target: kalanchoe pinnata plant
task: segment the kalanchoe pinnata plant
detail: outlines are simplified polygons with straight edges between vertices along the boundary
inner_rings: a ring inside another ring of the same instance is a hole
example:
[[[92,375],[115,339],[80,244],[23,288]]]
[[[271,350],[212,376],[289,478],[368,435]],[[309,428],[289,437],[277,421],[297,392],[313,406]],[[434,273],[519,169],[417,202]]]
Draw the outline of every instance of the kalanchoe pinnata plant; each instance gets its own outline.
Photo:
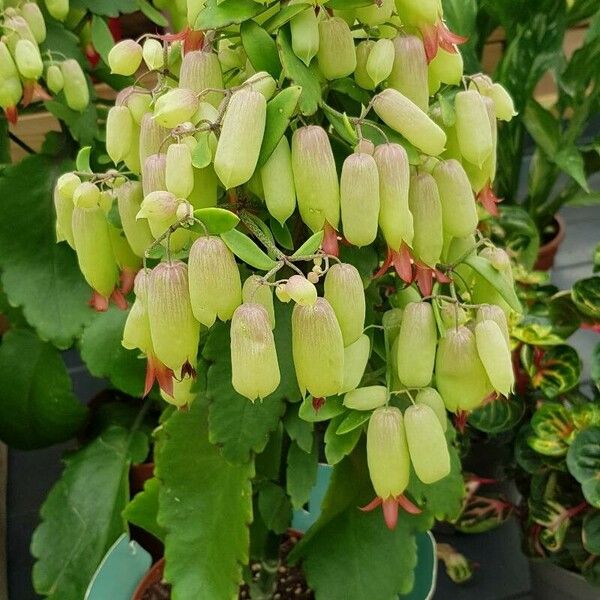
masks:
[[[496,110],[477,89],[442,98],[429,80],[469,84],[456,75],[461,38],[447,30],[439,1],[354,2],[352,10],[340,10],[341,2],[244,3],[246,13],[211,1],[195,9],[190,27],[179,34],[153,35],[118,43],[107,58],[114,73],[124,76],[146,69],[119,97],[107,120],[107,151],[116,166],[103,174],[80,170],[60,179],[56,188],[57,232],[74,245],[98,310],[106,310],[111,299],[122,308],[131,277],[117,277],[135,262],[138,270],[122,342],[147,358],[146,393],[156,378],[165,401],[183,408],[204,385],[213,407],[226,388],[263,436],[243,451],[243,439],[235,451],[224,438],[239,425],[234,418],[219,432],[211,428],[210,437],[234,463],[262,451],[285,411],[285,426],[294,444],[300,444],[299,430],[325,420],[324,456],[331,465],[350,465],[342,459],[350,454],[360,462],[360,502],[365,512],[380,506],[388,529],[405,519],[410,534],[451,508],[430,507],[429,493],[447,487],[447,502],[459,507],[463,488],[447,410],[460,421],[488,399],[509,393],[513,385],[508,344],[496,311],[509,316],[521,309],[513,288],[510,261],[477,231],[480,191],[490,190],[495,174]],[[130,263],[118,259],[112,231],[132,251]],[[87,241],[95,237],[103,243],[94,265]],[[194,418],[202,393],[186,412],[175,413],[175,419]],[[261,417],[275,404],[282,407],[269,425]],[[93,214],[89,232],[76,213],[86,210]],[[296,477],[296,459],[289,458],[288,483]],[[259,490],[259,511],[266,504],[264,487]],[[352,520],[376,518],[353,512]],[[313,459],[321,456],[317,439]]]

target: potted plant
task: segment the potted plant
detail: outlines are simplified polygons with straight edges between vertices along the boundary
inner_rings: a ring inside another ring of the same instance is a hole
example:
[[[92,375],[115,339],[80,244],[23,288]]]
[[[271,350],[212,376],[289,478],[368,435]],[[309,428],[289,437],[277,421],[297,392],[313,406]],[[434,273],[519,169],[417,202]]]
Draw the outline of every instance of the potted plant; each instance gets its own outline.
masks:
[[[81,599],[99,562],[130,522],[164,540],[165,577],[176,597],[235,598],[241,585],[254,583],[247,564],[274,564],[293,515],[310,497],[321,460],[334,468],[319,517],[286,558],[301,569],[316,598],[393,596],[410,593],[414,578],[417,536],[442,518],[453,519],[460,510],[464,488],[449,410],[460,424],[489,397],[508,394],[513,382],[506,320],[520,309],[508,255],[477,231],[476,179],[495,177],[496,116],[512,117],[511,97],[455,88],[462,80],[462,61],[456,45],[464,40],[447,29],[437,2],[337,2],[287,4],[213,0],[188,6],[188,27],[178,33],[152,34],[105,48],[104,59],[123,87],[114,106],[103,110],[103,130],[66,163],[52,136],[43,153],[5,170],[0,186],[13,201],[10,224],[0,234],[8,251],[0,259],[5,282],[14,284],[14,269],[37,266],[13,234],[22,225],[28,233],[32,215],[19,199],[26,195],[46,227],[36,249],[47,248],[49,224],[62,242],[49,253],[69,260],[70,270],[51,276],[49,285],[60,294],[51,317],[34,294],[5,291],[39,333],[67,347],[75,338],[86,366],[130,397],[92,418],[78,449],[67,456],[63,476],[48,495],[32,544],[35,587],[42,596]],[[153,458],[154,474],[129,504],[128,473],[131,467]],[[48,210],[48,164],[53,166],[55,216]],[[6,351],[6,366],[21,362],[22,353]],[[414,77],[406,79],[406,64],[413,65]]]

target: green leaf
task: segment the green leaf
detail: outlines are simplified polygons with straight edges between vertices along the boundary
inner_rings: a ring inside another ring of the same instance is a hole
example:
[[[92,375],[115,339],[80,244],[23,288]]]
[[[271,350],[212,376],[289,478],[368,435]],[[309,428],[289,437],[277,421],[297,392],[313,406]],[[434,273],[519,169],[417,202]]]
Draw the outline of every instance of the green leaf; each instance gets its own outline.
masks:
[[[344,412],[346,410],[342,403],[343,398],[339,396],[334,396],[326,398],[323,405],[316,409],[313,404],[313,400],[312,396],[308,396],[303,401],[299,410],[299,415],[301,419],[311,423],[329,420]]]
[[[59,56],[63,55],[68,58],[73,58],[77,60],[84,69],[89,65],[86,58],[81,49],[79,37],[65,27],[63,23],[53,19],[46,19],[46,25],[47,33],[45,41],[39,46],[43,56],[48,51],[55,53]]]
[[[363,411],[351,410],[344,414],[344,417],[341,421],[336,431],[337,435],[343,435],[352,431],[369,421],[372,411]]]
[[[154,23],[161,27],[165,27],[169,26],[169,22],[162,13],[153,6],[146,0],[136,0],[138,6],[142,13],[149,19]]]
[[[91,30],[92,42],[95,49],[100,55],[103,61],[108,65],[108,55],[114,44],[114,40],[111,32],[105,20],[97,15],[93,15],[92,18]]]
[[[574,284],[571,292],[573,301],[577,307],[586,317],[590,317],[595,320],[600,320],[600,277],[596,276],[578,281]]]
[[[502,276],[500,272],[495,269],[487,259],[476,255],[472,255],[464,259],[463,263],[468,265],[482,277],[491,285],[495,288],[512,309],[519,313],[523,310],[520,302],[512,285]]]
[[[362,432],[362,428],[355,428],[344,434],[336,433],[346,416],[345,414],[340,414],[333,418],[330,422],[325,433],[324,439],[325,443],[325,454],[327,461],[330,465],[334,465],[338,463],[346,456],[351,453],[361,437]]]
[[[511,396],[507,399],[501,397],[478,408],[471,413],[469,417],[469,424],[478,430],[492,435],[511,430],[517,425],[523,416],[525,411],[525,406],[523,402],[519,397]]]
[[[229,210],[215,207],[210,207],[194,210],[194,217],[200,220],[204,225],[210,234],[215,235],[220,235],[228,232],[235,228],[240,221],[239,217]],[[195,224],[191,229],[204,234],[204,230],[199,224]]]
[[[209,144],[209,135],[200,135],[192,153],[192,162],[193,166],[201,170],[211,164],[213,158]]]
[[[70,8],[77,8],[89,11],[93,14],[97,14],[103,16],[114,17],[118,17],[120,13],[124,13],[128,14],[134,12],[139,9],[136,0],[105,0],[101,3],[99,3],[95,0],[71,0]]]
[[[284,29],[280,29],[277,35],[277,45],[280,58],[286,77],[291,80],[302,89],[299,101],[299,107],[302,114],[307,116],[312,115],[316,112],[322,99],[321,92],[321,85],[317,74],[303,63],[293,52],[291,45],[289,30]]]
[[[370,98],[370,94],[358,85],[353,78],[346,77],[338,79],[329,82],[329,89],[340,93],[350,98],[355,101],[365,105],[369,104]]]
[[[560,144],[560,123],[551,112],[543,108],[541,104],[532,98],[528,103],[523,118],[524,123],[528,131],[536,143],[545,153],[551,160],[558,151]]]
[[[549,398],[554,398],[572,389],[578,385],[582,369],[581,361],[575,349],[565,344],[550,347],[544,350],[540,358],[534,361],[532,348],[525,346],[522,353],[522,357],[525,368],[530,377],[534,389],[539,389]]]
[[[81,429],[87,415],[87,409],[81,405],[73,393],[71,381],[60,355],[50,344],[42,342],[33,332],[26,330],[10,330],[3,336],[0,348],[0,439],[11,446],[22,449],[40,448],[70,439]]]
[[[531,422],[530,432],[527,438],[528,445],[536,452],[545,456],[556,457],[565,455],[572,440],[572,435],[575,429],[571,413],[561,404],[557,402],[546,402],[534,412]]]
[[[279,246],[288,250],[293,250],[294,247],[291,232],[286,224],[280,224],[275,218],[271,216],[269,220],[269,226],[274,238]]]
[[[540,238],[539,231],[535,223],[531,217],[525,210],[520,207],[511,205],[500,205],[500,215],[497,221],[501,232],[499,236],[502,247],[506,249],[511,255],[516,257],[517,261],[528,269],[532,270],[537,259],[540,245]]]
[[[141,359],[138,351],[125,349],[121,344],[125,322],[129,312],[112,307],[106,312],[96,314],[93,321],[84,331],[80,344],[81,356],[91,374],[97,377],[109,379],[115,387],[134,397],[139,397],[143,394],[146,369],[146,361]]]
[[[586,514],[583,521],[582,532],[582,539],[585,549],[592,554],[600,555],[600,512],[596,511],[593,511]]]
[[[477,47],[479,40],[479,34],[477,26],[478,9],[479,9],[477,0],[443,0],[444,19],[446,20],[451,31],[467,38],[466,43],[460,45],[460,52],[463,56],[467,73],[473,73],[481,70],[477,54]]]
[[[240,28],[242,44],[250,62],[256,71],[266,71],[277,80],[281,72],[281,64],[275,42],[269,33],[254,21],[250,20],[243,23]]]
[[[34,532],[30,551],[37,560],[33,568],[33,580],[35,591],[51,600],[81,600],[92,576],[108,549],[126,528],[121,515],[128,499],[128,471],[131,463],[142,461],[148,451],[147,438],[138,431],[131,432],[121,427],[110,427],[95,440],[65,459],[65,468],[60,479],[52,488],[41,509],[41,523]]]
[[[293,441],[289,448],[287,459],[287,468],[286,473],[287,491],[291,499],[294,509],[298,510],[308,502],[311,492],[316,482],[318,466],[318,447],[315,443],[311,452],[307,452],[299,446],[300,445]]]
[[[333,127],[335,131],[343,140],[345,142],[351,146],[357,145],[358,137],[353,129],[347,127],[347,119],[344,119],[345,115],[335,110],[326,104],[324,104],[323,108],[326,118]]]
[[[61,92],[55,99],[47,101],[43,104],[50,113],[67,125],[73,137],[82,145],[88,145],[93,143],[98,131],[98,117],[95,104],[92,101],[82,113],[71,109],[61,100],[63,97]]]
[[[260,514],[264,523],[269,530],[277,534],[282,534],[287,530],[291,522],[292,514],[292,506],[286,492],[278,485],[272,482],[268,482],[260,488],[258,495],[258,505]]]
[[[295,16],[301,13],[312,4],[308,3],[300,3],[283,7],[274,15],[267,20],[263,25],[264,29],[270,33],[272,33],[291,20]]]
[[[299,447],[306,453],[310,453],[313,448],[314,438],[313,431],[314,427],[313,423],[304,420],[299,417],[297,405],[289,405],[284,418],[284,424],[286,431],[291,439],[296,442]]]
[[[373,499],[374,494],[369,481],[365,453],[362,447],[335,467],[327,494],[323,502],[320,517],[295,547],[288,558],[292,563],[300,559],[308,582],[316,597],[331,600],[365,600],[397,598],[399,593],[410,591],[417,559],[414,531],[420,524],[420,517],[409,517],[401,513],[397,527],[393,532],[386,529],[380,508],[365,514],[358,509]]]
[[[350,9],[364,7],[369,6],[373,4],[373,0],[330,0],[326,2],[327,8],[336,9]]]
[[[322,230],[311,235],[292,255],[292,257],[297,257],[310,256],[316,253],[321,246],[323,240],[324,234]]]
[[[267,113],[265,131],[261,147],[257,168],[262,167],[267,161],[279,143],[285,133],[296,110],[302,90],[299,86],[290,86],[280,92],[272,99],[267,103]]]
[[[157,521],[157,517],[159,509],[159,494],[161,486],[160,482],[156,477],[152,477],[145,482],[143,490],[134,496],[134,498],[128,503],[123,512],[123,516],[128,522],[141,528],[148,532],[159,540],[164,542],[166,532],[164,528],[158,525]]]
[[[76,159],[76,170],[92,174],[92,170],[90,164],[91,146],[85,146],[79,150]]]
[[[3,200],[3,217],[0,221],[0,267],[2,271],[2,286],[11,306],[21,307],[28,322],[44,340],[48,340],[61,348],[68,348],[94,314],[87,304],[91,292],[80,273],[74,252],[64,243],[56,244],[52,192],[55,180],[59,175],[72,167],[72,163],[64,162],[42,155],[27,157],[16,165],[5,170],[0,178],[0,196]]]
[[[595,346],[591,359],[591,372],[590,374],[592,379],[595,383],[596,387],[600,388],[600,343]]]
[[[256,16],[264,10],[263,6],[251,0],[225,0],[219,3],[217,0],[207,0],[205,7],[199,14],[195,24],[194,29],[206,30],[211,29],[220,29],[229,25],[241,23]]]
[[[264,271],[269,271],[276,266],[276,262],[265,253],[246,235],[235,229],[221,234],[221,237],[230,250],[239,258],[244,262],[257,269]]]
[[[585,172],[585,168],[583,156],[579,150],[574,146],[568,145],[560,148],[558,152],[554,156],[554,161],[563,171],[574,179],[584,191],[588,192],[590,191]]]
[[[581,485],[584,496],[589,503],[596,508],[600,508],[600,427],[591,427],[579,433],[570,447],[567,454],[567,464],[569,471]]]
[[[242,578],[241,565],[248,562],[249,535],[248,526],[252,519],[252,494],[251,479],[255,473],[252,461],[237,465],[230,464],[208,440],[208,414],[203,401],[192,403],[189,412],[175,411],[159,430],[156,446],[156,476],[160,482],[158,524],[166,530],[165,545],[165,578],[173,587],[173,598],[201,598],[205,600],[220,600],[236,597]]]

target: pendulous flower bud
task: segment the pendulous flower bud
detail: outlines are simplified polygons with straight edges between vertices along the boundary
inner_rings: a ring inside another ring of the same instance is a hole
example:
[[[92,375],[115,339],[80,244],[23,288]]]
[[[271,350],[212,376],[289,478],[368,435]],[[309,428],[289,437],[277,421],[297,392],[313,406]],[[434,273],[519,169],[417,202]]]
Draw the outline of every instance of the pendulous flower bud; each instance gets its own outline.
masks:
[[[433,409],[424,404],[416,404],[408,407],[404,414],[404,422],[407,441],[411,461],[417,477],[425,484],[432,484],[446,477],[450,472],[450,457],[443,429]]]
[[[275,315],[274,308],[272,287],[265,282],[264,279],[256,275],[250,275],[245,281],[242,288],[242,301],[245,303],[254,303],[259,304],[264,307],[267,312],[271,326],[271,330],[275,328]]]
[[[69,12],[70,3],[69,0],[44,0],[47,9],[49,14],[55,19],[59,21],[64,21],[66,18]]]
[[[133,119],[127,106],[113,106],[108,113],[106,128],[106,149],[108,154],[112,161],[116,164],[122,161],[128,154],[131,148],[133,136]]]
[[[15,61],[20,74],[24,79],[33,80],[37,80],[43,74],[43,64],[38,45],[26,39],[21,39],[16,43],[15,54]]]
[[[282,225],[294,212],[296,205],[296,193],[292,165],[291,150],[287,138],[283,136],[272,154],[262,168],[260,172],[265,202],[269,213]]]
[[[136,275],[134,282],[135,299],[127,318],[123,331],[122,346],[127,349],[131,350],[138,349],[149,357],[153,352],[150,325],[147,307],[147,293],[150,270],[142,269]]]
[[[358,387],[364,374],[370,353],[370,339],[366,334],[362,334],[355,342],[344,348],[344,370],[343,383],[339,393],[341,394],[346,393]]]
[[[384,24],[391,16],[394,9],[394,0],[384,0],[379,3],[374,3],[370,6],[357,8],[355,15],[360,22],[372,27]]]
[[[462,56],[460,52],[448,52],[440,47],[435,57],[428,66],[428,82],[429,94],[432,95],[438,91],[442,83],[450,85],[460,85],[464,72],[464,65]]]
[[[404,148],[398,144],[388,143],[377,146],[374,157],[378,169],[380,188],[380,203],[379,224],[389,247],[397,251],[404,241],[407,245],[412,245],[414,233],[413,224],[413,217],[409,209],[410,167],[407,154]]]
[[[460,150],[464,158],[480,168],[493,151],[493,141],[489,118],[483,98],[476,90],[458,92],[455,98],[456,128]]]
[[[93,208],[100,205],[100,190],[96,185],[90,182],[83,182],[76,187],[73,193],[73,202],[76,207]]]
[[[377,235],[380,208],[379,185],[380,187],[377,165],[372,155],[363,153],[353,153],[346,158],[343,165],[340,186],[340,200],[343,229],[345,238],[352,244],[360,247],[369,245],[374,241]]]
[[[416,302],[408,304],[404,310],[403,316],[398,336],[397,357],[397,373],[400,380],[405,386],[410,388],[414,387],[418,388],[427,386],[432,378],[435,361],[437,342],[437,330],[432,305],[426,302]]]
[[[344,406],[353,410],[366,411],[377,409],[385,405],[388,400],[388,391],[386,387],[377,385],[359,388],[352,390],[345,394],[343,402]]]
[[[285,285],[285,289],[288,296],[295,302],[303,306],[313,306],[317,299],[317,291],[315,286],[307,278],[300,275],[294,275],[290,277]]]
[[[64,60],[60,65],[64,81],[63,93],[64,93],[66,102],[69,108],[78,112],[83,112],[89,104],[89,92],[88,83],[85,75],[78,62],[73,59]]]
[[[377,85],[384,81],[390,76],[395,60],[395,50],[393,42],[388,39],[382,38],[375,43],[368,57],[366,67],[367,72],[372,81]]]
[[[271,75],[265,71],[259,71],[248,78],[243,84],[244,86],[261,93],[267,101],[271,99],[277,90],[277,83]]]
[[[478,324],[479,323],[486,320],[493,320],[499,327],[505,340],[507,348],[510,350],[510,337],[508,324],[505,312],[499,306],[488,304],[484,304],[478,309],[476,319]]]
[[[201,101],[209,103],[216,108],[220,103],[223,98],[223,94],[218,92],[210,91],[205,93],[205,90],[212,89],[219,90],[224,88],[223,77],[219,60],[217,54],[202,50],[199,50],[186,53],[181,66],[179,86],[188,89],[198,94],[202,94]]]
[[[167,92],[156,100],[154,111],[154,120],[162,127],[171,129],[182,123],[189,121],[198,109],[199,103],[198,97],[193,91],[182,88],[176,88]]]
[[[410,142],[424,153],[434,156],[441,154],[444,150],[446,142],[446,133],[415,104],[401,93],[392,88],[387,88],[374,97],[373,104],[375,111],[385,124],[401,134]]]
[[[415,26],[425,24],[435,24],[441,14],[441,5],[439,0],[395,0],[396,8],[404,24]]]
[[[320,126],[311,125],[299,128],[294,132],[292,139],[292,165],[299,209],[302,220],[315,232],[320,231],[326,222],[336,229],[339,221],[340,201],[340,191],[334,156],[326,131]]]
[[[142,118],[141,122],[140,137],[140,164],[144,167],[147,157],[158,154],[167,150],[169,142],[167,142],[169,131],[158,124],[153,118],[151,113],[145,113]]]
[[[75,189],[82,183],[80,179],[75,173],[65,173],[58,178],[53,194],[56,216],[56,232],[57,242],[66,241],[74,249],[74,243],[72,225],[72,217],[74,206],[73,197]]]
[[[116,106],[128,106],[134,121],[138,126],[141,126],[143,116],[151,111],[152,95],[144,88],[132,86],[125,88],[117,95],[116,102]]]
[[[427,60],[423,42],[417,35],[399,35],[393,41],[395,56],[392,70],[388,79],[388,85],[401,93],[419,108],[426,113],[429,105],[428,70]]]
[[[162,44],[158,39],[148,38],[144,42],[142,52],[143,59],[149,70],[158,70],[163,68],[164,64],[164,50]]]
[[[223,321],[230,320],[235,310],[242,303],[242,297],[240,273],[233,254],[219,236],[202,236],[195,241],[190,249],[189,262],[189,286],[192,309],[196,318],[203,324],[209,327],[213,324],[217,317]]]
[[[356,53],[352,33],[347,23],[339,17],[332,17],[321,20],[318,25],[319,29],[319,46],[317,57],[319,68],[324,77],[329,80],[337,79],[351,75],[356,67]]]
[[[466,326],[446,330],[445,336],[440,339],[436,359],[435,375],[437,388],[441,395],[448,410],[454,413],[461,410],[470,411],[478,407],[488,394],[492,391],[492,387],[477,351],[475,336]]]
[[[266,100],[262,94],[249,88],[242,88],[232,94],[222,123],[221,132],[214,160],[214,170],[226,189],[238,186],[249,181],[255,171],[259,156],[266,123]]]
[[[346,263],[337,263],[330,267],[325,278],[324,287],[324,296],[333,308],[342,333],[344,346],[348,346],[356,341],[363,334],[366,309],[365,295],[363,282],[358,271],[353,265]]]
[[[161,389],[160,394],[164,401],[180,408],[191,405],[192,402],[196,399],[198,392],[194,390],[194,388],[196,381],[193,377],[185,377],[180,380],[175,378],[174,377],[172,382],[173,386],[172,395]]]
[[[231,326],[231,350],[232,384],[235,390],[242,395],[253,401],[257,398],[264,399],[276,390],[280,382],[280,374],[274,338],[268,313],[262,305],[255,303],[244,303],[239,306],[233,314]]]
[[[179,205],[178,199],[171,193],[164,191],[157,191],[151,193],[144,197],[139,211],[135,218],[140,219],[147,219],[150,230],[154,238],[158,239],[163,236],[168,229],[177,222],[177,209]],[[177,252],[187,245],[190,239],[190,234],[189,230],[183,228],[179,228],[170,234],[167,239],[160,241],[165,248],[168,244],[171,251]]]
[[[61,70],[59,66],[53,64],[48,67],[46,75],[46,81],[47,85],[51,92],[57,94],[61,92],[64,86],[64,78]]]
[[[197,209],[202,208],[214,207],[217,205],[218,185],[218,181],[212,164],[202,169],[194,168],[194,188],[188,198],[189,202]]]
[[[147,157],[143,164],[142,173],[142,183],[144,196],[148,195],[153,192],[163,191],[167,189],[166,180],[166,166],[167,162],[165,154],[154,154]]]
[[[384,500],[397,497],[402,494],[408,485],[410,472],[410,457],[407,442],[403,416],[399,409],[395,407],[384,407],[376,409],[370,418],[367,433],[367,458],[370,478],[377,496]]]
[[[194,318],[191,308],[188,287],[188,267],[181,261],[162,262],[152,270],[149,280],[147,305],[153,349],[158,360],[172,370],[177,378],[186,364],[196,364],[199,339],[199,324]]]
[[[475,328],[475,336],[478,353],[491,383],[494,389],[502,395],[507,396],[511,393],[515,380],[510,351],[508,347],[502,330],[495,320],[488,319],[478,322]]]
[[[503,121],[511,121],[513,117],[518,114],[515,108],[513,99],[505,88],[500,83],[494,83],[489,91],[486,95],[490,97],[494,102],[497,118]]]
[[[20,8],[21,15],[27,23],[37,43],[40,44],[45,41],[47,32],[44,17],[38,5],[34,2],[25,2]]]
[[[337,394],[342,387],[344,379],[344,348],[341,330],[332,307],[324,298],[318,298],[314,305],[310,306],[296,304],[292,316],[292,352],[298,383],[303,395],[306,391],[314,397],[325,397]]]
[[[433,176],[436,182],[442,207],[443,230],[446,235],[453,237],[465,237],[474,233],[478,223],[478,215],[474,195],[467,174],[459,161],[452,159],[439,162],[433,170]]]
[[[357,84],[364,89],[369,90],[375,90],[376,84],[370,76],[367,70],[368,59],[375,44],[375,42],[371,40],[366,40],[359,43],[356,48],[356,55],[357,63],[354,74],[354,78]]]
[[[143,58],[143,50],[140,44],[130,39],[119,41],[110,51],[108,57],[108,63],[112,73],[117,75],[130,76],[134,74],[140,66]]]
[[[307,67],[319,50],[319,27],[317,18],[314,7],[309,7],[291,19],[290,24],[292,47],[294,53]],[[289,4],[296,4],[301,3],[301,0],[292,0]]]
[[[194,174],[192,162],[192,154],[189,146],[184,143],[176,143],[169,146],[166,157],[165,175],[166,183],[166,189],[179,198],[186,198],[192,193],[194,186]]]
[[[433,410],[442,428],[443,432],[446,432],[448,424],[446,409],[443,400],[438,391],[431,387],[427,387],[420,390],[415,397],[415,401],[417,405],[426,405]]]
[[[148,222],[144,220],[138,220],[136,217],[140,209],[143,199],[142,184],[134,181],[128,181],[116,189],[119,214],[124,233],[134,253],[139,257],[143,257],[146,250],[150,248],[154,240],[151,233]]]
[[[427,265],[433,267],[439,262],[443,247],[443,227],[442,206],[435,179],[427,173],[414,176],[411,180],[409,196],[409,207],[413,216],[414,226],[413,248],[416,256]]]

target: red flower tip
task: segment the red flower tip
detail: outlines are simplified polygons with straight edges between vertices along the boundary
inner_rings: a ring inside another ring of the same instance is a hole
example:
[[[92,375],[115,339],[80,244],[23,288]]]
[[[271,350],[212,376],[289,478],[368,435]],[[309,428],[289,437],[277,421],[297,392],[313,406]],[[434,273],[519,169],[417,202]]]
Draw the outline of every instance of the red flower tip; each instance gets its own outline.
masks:
[[[18,111],[16,106],[10,106],[5,109],[5,115],[9,123],[13,124],[14,125],[17,123],[18,119]]]
[[[124,268],[120,274],[120,288],[119,288],[123,295],[127,295],[133,290],[135,277],[137,273],[137,270],[127,269],[129,268]]]
[[[26,80],[23,85],[23,93],[21,101],[21,105],[26,108],[32,102],[34,95],[36,84],[34,80]]]
[[[386,258],[380,269],[373,275],[373,279],[379,278],[386,274],[389,268],[393,266],[397,274],[405,283],[410,284],[414,281],[413,263],[414,261],[410,249],[407,244],[403,243],[397,252],[388,246],[388,253]]]
[[[322,246],[323,251],[328,255],[332,256],[339,257],[339,240],[338,233],[335,228],[330,225],[326,222],[323,229],[324,233],[323,239]]]
[[[145,381],[144,398],[148,395],[152,388],[154,381],[158,381],[160,389],[164,391],[168,396],[173,396],[173,371],[165,365],[159,361],[153,356],[147,356],[147,365]]]
[[[415,263],[416,271],[416,278],[417,285],[423,296],[431,296],[433,289],[433,280],[435,269],[427,266],[421,263]]]
[[[109,299],[101,295],[94,290],[91,297],[90,301],[88,302],[89,306],[98,312],[107,312],[109,305]]]
[[[120,289],[115,288],[111,294],[110,298],[117,307],[121,310],[127,310],[128,306],[127,300]]]
[[[422,510],[409,500],[405,495],[402,494],[396,497],[390,497],[384,500],[380,497],[376,497],[366,505],[358,508],[364,512],[371,512],[381,505],[385,523],[389,530],[394,531],[397,525],[399,508],[412,515],[421,514]]]
[[[185,54],[192,51],[198,50],[202,48],[204,43],[204,34],[202,31],[188,30],[187,34],[184,39],[184,44],[183,49]]]
[[[456,413],[454,420],[454,426],[458,429],[460,433],[464,433],[466,427],[469,414],[468,411],[463,411],[461,410]]]
[[[485,210],[493,216],[496,217],[499,215],[498,206],[497,206],[502,200],[497,197],[491,187],[489,181],[485,186],[479,193],[477,197],[478,201],[481,203]]]
[[[324,406],[325,402],[325,398],[321,397],[313,397],[312,402],[313,409],[317,412]]]
[[[450,53],[458,53],[457,45],[463,44],[468,41],[468,38],[452,32],[448,29],[444,22],[441,21],[434,25],[424,25],[420,28],[428,63],[430,63],[436,58],[439,47]]]

